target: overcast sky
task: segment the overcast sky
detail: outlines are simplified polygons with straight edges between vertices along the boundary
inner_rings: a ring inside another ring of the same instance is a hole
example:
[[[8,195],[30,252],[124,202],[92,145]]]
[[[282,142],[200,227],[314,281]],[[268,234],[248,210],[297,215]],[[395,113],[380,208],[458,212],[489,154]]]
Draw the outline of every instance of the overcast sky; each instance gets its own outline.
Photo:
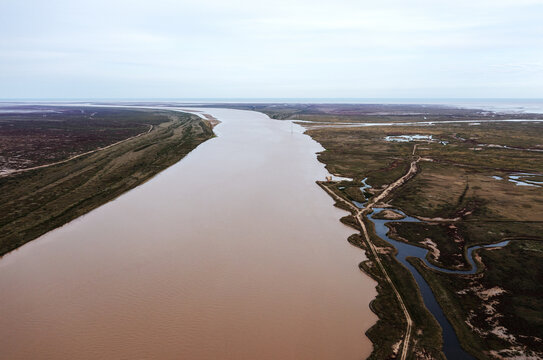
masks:
[[[167,0],[130,1],[100,0],[85,1],[67,0],[0,0],[0,98],[143,98],[282,97],[326,98],[431,97],[543,97],[543,0],[377,0],[333,1],[275,0],[271,1]]]

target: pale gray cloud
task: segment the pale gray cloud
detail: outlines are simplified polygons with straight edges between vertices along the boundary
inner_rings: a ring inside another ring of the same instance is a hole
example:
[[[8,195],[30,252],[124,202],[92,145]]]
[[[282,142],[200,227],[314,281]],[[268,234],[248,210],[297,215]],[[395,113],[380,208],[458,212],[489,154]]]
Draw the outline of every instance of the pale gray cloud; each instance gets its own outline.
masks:
[[[329,1],[283,0],[271,1],[163,0],[143,1],[3,0],[0,5],[0,98],[39,97],[138,97],[168,98],[177,97],[543,97],[543,0],[458,0],[453,2],[438,0]]]

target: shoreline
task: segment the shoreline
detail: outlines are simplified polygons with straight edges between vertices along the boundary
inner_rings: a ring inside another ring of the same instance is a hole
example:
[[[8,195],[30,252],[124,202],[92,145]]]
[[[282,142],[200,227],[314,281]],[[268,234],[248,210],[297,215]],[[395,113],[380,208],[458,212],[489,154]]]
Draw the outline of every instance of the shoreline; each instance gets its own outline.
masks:
[[[400,342],[395,344],[395,350],[401,346],[400,360],[405,360],[409,353],[413,324],[413,320],[409,312],[402,296],[388,273],[379,256],[375,244],[372,242],[365,224],[367,220],[366,214],[371,213],[373,207],[416,174],[417,170],[416,164],[421,160],[418,156],[411,164],[407,173],[392,183],[379,194],[371,199],[362,209],[358,208],[342,197],[338,195],[326,185],[331,182],[317,181],[317,183],[327,194],[333,198],[337,205],[339,203],[346,205],[349,210],[356,221],[355,229],[359,230],[361,235],[366,246],[360,248],[364,250],[369,261],[376,262],[380,271],[384,276],[385,281],[392,290],[396,299],[399,304],[405,319],[405,331]],[[359,267],[366,274],[378,282],[382,286],[382,280],[377,277],[364,267],[362,262]],[[382,320],[384,315],[376,311],[375,307],[370,307],[375,314]],[[372,339],[375,351],[376,342]],[[395,351],[394,356],[399,355]],[[377,327],[376,323],[373,327]]]
[[[214,137],[213,129],[218,123],[212,124],[209,119],[198,116],[192,112],[177,110],[181,115],[175,114],[175,110],[165,109],[173,112],[169,120],[156,126],[151,125],[147,131],[109,145],[96,149],[56,162],[0,175],[1,187],[10,189],[5,194],[13,193],[16,189],[27,188],[39,195],[47,188],[53,186],[49,191],[56,194],[54,198],[47,199],[48,203],[41,203],[36,199],[38,206],[34,205],[30,212],[3,225],[2,244],[0,251],[0,259],[24,245],[55,229],[59,228],[99,207],[112,201],[136,187],[146,182],[176,163],[203,142]],[[208,133],[194,137],[184,130],[189,123],[208,123]],[[19,208],[25,205],[25,199],[32,195],[20,193],[19,198],[8,197],[3,203]],[[107,163],[111,164],[123,157],[127,159],[120,168],[115,165],[114,170],[106,171]],[[63,201],[53,213],[43,212],[55,201]],[[37,211],[42,213],[38,219],[24,220]],[[154,154],[158,151],[166,151],[165,155],[156,161]],[[80,178],[80,187],[72,185],[72,177]],[[93,172],[100,173],[103,180],[97,179]],[[122,174],[121,178],[114,177]],[[15,209],[8,212],[13,214]],[[64,197],[68,197],[67,203]]]

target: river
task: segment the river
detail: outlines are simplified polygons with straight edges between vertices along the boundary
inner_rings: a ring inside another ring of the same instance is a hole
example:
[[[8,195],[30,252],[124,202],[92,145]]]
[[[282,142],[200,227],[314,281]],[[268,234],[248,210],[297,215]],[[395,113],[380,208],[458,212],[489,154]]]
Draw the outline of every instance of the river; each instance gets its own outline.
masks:
[[[349,245],[346,239],[353,231],[337,220],[347,213],[333,207],[333,200],[315,184],[315,180],[324,179],[327,172],[314,155],[323,148],[302,132],[302,128],[254,112],[222,109],[205,109],[222,122],[215,129],[217,137],[202,144],[182,160],[144,184],[89,213],[0,258],[0,348],[4,359],[360,359],[370,355],[373,346],[363,334],[377,319],[367,306],[376,294],[374,281],[359,271],[357,264],[365,259],[363,252]]]

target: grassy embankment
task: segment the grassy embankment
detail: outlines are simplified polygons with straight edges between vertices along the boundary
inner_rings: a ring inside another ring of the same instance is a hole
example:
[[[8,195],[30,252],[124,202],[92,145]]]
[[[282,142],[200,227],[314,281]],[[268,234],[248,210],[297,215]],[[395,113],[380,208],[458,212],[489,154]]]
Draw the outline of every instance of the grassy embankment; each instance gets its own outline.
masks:
[[[483,271],[475,275],[448,275],[432,271],[418,263],[418,268],[429,282],[438,300],[455,329],[464,348],[481,359],[503,356],[542,356],[541,344],[543,304],[540,299],[543,268],[541,235],[543,231],[543,192],[540,187],[516,186],[508,177],[516,172],[543,173],[543,153],[536,151],[542,149],[543,127],[541,123],[507,123],[458,124],[441,124],[434,126],[406,126],[355,128],[310,128],[308,134],[321,143],[326,150],[318,156],[333,174],[354,178],[354,182],[343,182],[336,185],[335,192],[350,200],[361,201],[405,173],[414,143],[394,143],[383,141],[386,135],[416,134],[431,135],[436,139],[447,142],[420,142],[416,154],[426,159],[419,163],[419,173],[391,196],[388,202],[414,217],[451,219],[398,224],[389,223],[397,239],[431,249],[427,240],[435,243],[439,252],[431,255],[429,260],[442,267],[466,268],[465,252],[468,246],[498,242],[505,238],[519,239],[504,249],[478,250]],[[373,358],[385,358],[392,355],[394,340],[400,339],[404,319],[390,291],[383,282],[369,254],[369,262],[360,266],[379,281],[379,295],[372,307],[381,320],[367,333],[375,344]],[[417,288],[408,272],[391,257],[386,243],[374,238],[382,249],[388,272],[395,274],[395,282],[408,303],[415,319],[415,328],[427,336],[433,322],[423,323],[430,316],[421,304]],[[283,114],[279,105],[264,111],[274,118],[297,118],[325,122],[352,121],[338,114],[308,114],[296,107]],[[438,330],[433,332],[435,342],[422,337],[416,346],[429,352],[442,340],[437,338]],[[359,190],[359,180],[367,177],[374,190],[364,195]],[[376,122],[375,115],[366,116],[358,114],[358,121]],[[354,234],[349,240],[357,246],[364,247],[360,237]],[[423,120],[421,114],[402,118],[411,121]],[[480,115],[482,119],[496,119],[494,114]],[[354,221],[347,217],[342,220],[352,226]],[[539,175],[530,178],[534,181],[542,181]],[[506,145],[517,149],[499,148]],[[409,356],[421,356],[421,352]],[[538,118],[530,115],[524,118]],[[500,176],[501,180],[491,177]]]
[[[64,224],[115,198],[125,192],[141,184],[162,170],[177,162],[202,142],[214,136],[211,125],[195,115],[163,111],[128,111],[128,118],[122,110],[111,111],[105,109],[100,127],[107,121],[114,122],[121,116],[131,129],[137,123],[139,131],[147,129],[152,125],[151,131],[108,148],[56,165],[20,173],[0,178],[0,255],[5,254],[51,230]],[[111,137],[106,128],[104,137]],[[92,121],[88,121],[88,127],[92,127]],[[79,151],[88,150],[89,146]]]

